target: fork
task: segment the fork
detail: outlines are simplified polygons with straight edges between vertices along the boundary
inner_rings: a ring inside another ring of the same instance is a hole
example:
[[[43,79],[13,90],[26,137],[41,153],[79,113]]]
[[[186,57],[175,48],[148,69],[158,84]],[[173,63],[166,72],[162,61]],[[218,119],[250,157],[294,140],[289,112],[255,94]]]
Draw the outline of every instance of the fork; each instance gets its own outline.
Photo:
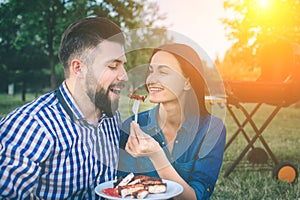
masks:
[[[140,101],[135,99],[133,103],[132,109],[132,113],[133,112],[135,116],[134,120],[137,122],[138,118],[137,120],[138,116],[138,113]]]

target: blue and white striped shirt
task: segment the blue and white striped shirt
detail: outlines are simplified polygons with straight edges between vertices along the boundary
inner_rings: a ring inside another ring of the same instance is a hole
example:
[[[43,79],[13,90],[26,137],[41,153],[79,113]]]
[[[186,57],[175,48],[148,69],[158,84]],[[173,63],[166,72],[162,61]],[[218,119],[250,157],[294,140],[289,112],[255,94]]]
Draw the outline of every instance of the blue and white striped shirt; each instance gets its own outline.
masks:
[[[58,98],[57,92],[53,91],[15,110],[5,117],[0,122],[0,198],[27,199],[92,199],[97,198],[94,189],[97,184],[114,179],[116,174],[120,133],[119,128],[121,120],[118,111],[114,117],[103,116],[99,119],[97,127],[87,122],[80,111],[69,92],[64,82],[59,89],[65,103],[70,109],[74,115],[72,120],[72,116],[68,115],[61,102]]]

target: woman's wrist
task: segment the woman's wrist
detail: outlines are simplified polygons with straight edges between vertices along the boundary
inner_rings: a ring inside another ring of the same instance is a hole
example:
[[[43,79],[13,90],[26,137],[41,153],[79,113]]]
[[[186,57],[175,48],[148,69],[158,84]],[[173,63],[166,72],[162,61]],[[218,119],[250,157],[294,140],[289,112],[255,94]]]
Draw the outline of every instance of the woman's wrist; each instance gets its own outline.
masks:
[[[149,157],[151,161],[156,169],[157,170],[159,170],[169,166],[170,164],[170,163],[165,154],[165,153],[162,148],[159,148],[159,150],[155,152],[151,153],[151,155],[149,155]]]

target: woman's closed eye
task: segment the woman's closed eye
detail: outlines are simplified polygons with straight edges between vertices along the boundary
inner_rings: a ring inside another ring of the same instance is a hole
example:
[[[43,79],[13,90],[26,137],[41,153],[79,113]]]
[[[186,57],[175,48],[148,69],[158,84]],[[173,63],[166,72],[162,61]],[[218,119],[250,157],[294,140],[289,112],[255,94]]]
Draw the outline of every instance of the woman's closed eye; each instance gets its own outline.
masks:
[[[167,75],[170,74],[166,71],[160,71],[159,73],[162,75]]]
[[[149,74],[155,73],[163,75],[167,75],[171,73],[169,72],[173,70],[171,69],[169,69],[171,68],[165,65],[159,65],[154,67],[151,65],[150,65],[148,70]]]

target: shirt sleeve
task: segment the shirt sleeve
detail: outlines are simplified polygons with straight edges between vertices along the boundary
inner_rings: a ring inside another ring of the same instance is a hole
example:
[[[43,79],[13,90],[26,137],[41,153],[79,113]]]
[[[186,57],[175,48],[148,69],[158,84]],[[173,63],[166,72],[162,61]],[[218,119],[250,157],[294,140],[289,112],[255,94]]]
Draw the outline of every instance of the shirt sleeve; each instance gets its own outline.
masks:
[[[20,114],[18,115],[13,115],[4,119],[0,123],[0,197],[15,199],[23,199],[27,196],[32,196],[32,192],[35,188],[34,187],[38,181],[41,170],[40,164],[50,155],[51,143],[43,129],[32,116],[25,114]]]
[[[215,138],[215,142],[209,144],[213,145],[211,146],[209,151],[201,147],[196,160],[190,176],[189,177],[189,184],[194,190],[198,199],[209,199],[213,192],[220,170],[222,164],[225,145],[226,139],[226,129],[221,120],[219,122],[211,124],[207,134],[208,134],[204,139],[203,143],[207,143],[212,142],[211,137]],[[202,151],[207,152],[203,154]],[[209,145],[205,144],[204,147]]]
[[[119,156],[118,169],[117,176],[120,177],[125,177],[128,173],[133,172],[134,172],[134,167],[135,159],[125,150],[126,144],[128,140],[129,134],[129,129],[126,129],[127,127],[123,125],[124,128],[121,131],[120,141]],[[125,121],[126,125],[128,125],[127,121],[126,123]]]

